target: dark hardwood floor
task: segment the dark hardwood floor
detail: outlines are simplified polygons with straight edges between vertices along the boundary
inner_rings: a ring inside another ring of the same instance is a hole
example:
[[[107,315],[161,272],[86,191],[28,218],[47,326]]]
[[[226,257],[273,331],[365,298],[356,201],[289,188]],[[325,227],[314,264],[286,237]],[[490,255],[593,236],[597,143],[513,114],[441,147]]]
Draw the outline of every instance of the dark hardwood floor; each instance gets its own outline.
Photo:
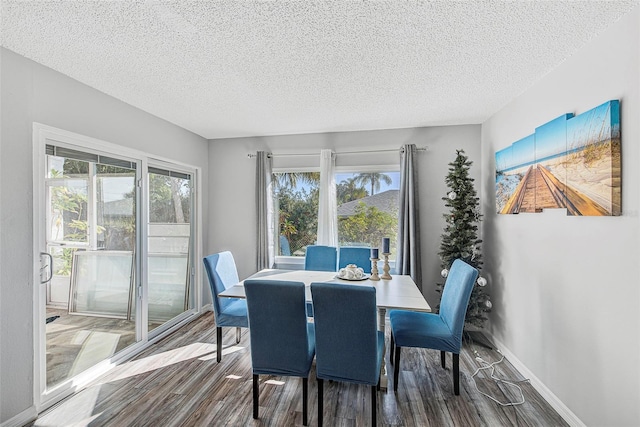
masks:
[[[222,363],[216,363],[214,322],[212,313],[207,313],[153,346],[134,359],[117,367],[101,379],[42,414],[29,426],[162,426],[302,426],[301,380],[297,378],[260,376],[260,419],[252,420],[252,381],[248,331],[244,328],[240,344],[235,346],[235,328],[225,328],[224,339],[225,348]],[[474,349],[488,362],[499,360],[499,354],[480,346],[465,344],[460,360],[461,388],[459,397],[454,395],[451,374],[451,355],[447,359],[447,370],[441,369],[439,351],[403,348],[398,394],[393,392],[392,367],[387,363],[390,376],[389,389],[378,391],[378,426],[567,426],[565,422],[540,396],[527,381],[520,383],[527,401],[520,406],[502,407],[476,391],[471,375],[480,365],[475,359]],[[365,386],[331,382],[325,384],[324,426],[370,426],[370,388]],[[487,374],[477,376],[479,388],[504,402],[519,398],[503,385],[497,385]],[[313,367],[309,381],[309,426],[317,426],[317,386]],[[524,379],[506,360],[497,366],[496,375],[511,381]]]

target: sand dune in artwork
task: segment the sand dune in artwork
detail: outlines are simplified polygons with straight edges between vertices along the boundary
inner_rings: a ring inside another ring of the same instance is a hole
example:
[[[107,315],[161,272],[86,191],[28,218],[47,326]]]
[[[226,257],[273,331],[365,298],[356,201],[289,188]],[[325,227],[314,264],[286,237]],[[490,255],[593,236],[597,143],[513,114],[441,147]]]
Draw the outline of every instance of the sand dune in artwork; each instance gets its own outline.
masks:
[[[620,214],[620,179],[621,175],[620,156],[620,142],[605,141],[600,143],[593,144],[580,151],[557,158],[543,164],[561,181],[566,181],[567,185],[580,192],[601,206],[612,215]]]

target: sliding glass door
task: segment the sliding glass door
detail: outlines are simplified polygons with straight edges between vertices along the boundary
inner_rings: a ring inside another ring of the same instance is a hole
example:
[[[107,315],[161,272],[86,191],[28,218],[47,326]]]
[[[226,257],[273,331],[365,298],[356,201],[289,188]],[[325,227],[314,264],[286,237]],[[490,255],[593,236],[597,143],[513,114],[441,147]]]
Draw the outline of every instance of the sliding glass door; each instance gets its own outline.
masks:
[[[117,362],[143,348],[149,339],[164,333],[196,312],[198,297],[195,286],[195,207],[196,169],[150,158],[143,154],[43,126],[34,126],[35,167],[34,178],[34,278],[39,285],[34,292],[36,317],[34,325],[35,349],[36,402],[39,408],[55,403]]]
[[[191,174],[165,168],[149,166],[148,171],[149,194],[148,238],[148,330],[153,330],[194,307],[194,298],[192,274],[194,269],[191,263],[193,224],[192,217],[193,195],[193,183]]]
[[[45,159],[45,205],[44,220],[46,232],[44,254],[52,263],[49,277],[44,280],[46,289],[45,325],[46,331],[46,387],[51,388],[81,373],[137,341],[135,319],[135,266],[137,178],[138,165],[134,162],[48,144]]]

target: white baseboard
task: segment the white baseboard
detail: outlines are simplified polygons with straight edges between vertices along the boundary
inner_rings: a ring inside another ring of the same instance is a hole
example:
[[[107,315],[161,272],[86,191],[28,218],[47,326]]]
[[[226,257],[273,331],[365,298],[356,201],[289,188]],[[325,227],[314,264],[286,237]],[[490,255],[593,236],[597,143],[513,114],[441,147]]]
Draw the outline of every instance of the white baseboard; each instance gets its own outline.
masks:
[[[0,427],[20,427],[25,425],[33,421],[37,418],[37,412],[35,406],[32,406],[8,420],[0,424]]]
[[[587,427],[560,399],[541,381],[501,342],[491,335],[491,339],[500,350],[500,351],[505,357],[524,377],[529,379],[534,388],[558,413],[570,426],[579,427]]]

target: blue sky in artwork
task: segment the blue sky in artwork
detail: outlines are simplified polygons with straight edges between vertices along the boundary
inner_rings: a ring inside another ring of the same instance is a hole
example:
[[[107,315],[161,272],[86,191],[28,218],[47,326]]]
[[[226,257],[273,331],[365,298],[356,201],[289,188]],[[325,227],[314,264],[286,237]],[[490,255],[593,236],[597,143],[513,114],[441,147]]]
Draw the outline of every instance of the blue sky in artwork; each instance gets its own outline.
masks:
[[[535,159],[542,159],[563,153],[567,151],[567,143],[566,139],[567,131],[567,120],[573,116],[573,114],[565,114],[535,129]]]
[[[496,153],[496,171],[501,172],[527,165],[572,151],[578,150],[589,144],[613,138],[620,138],[620,123],[619,100],[612,100],[574,117],[571,113],[565,114],[535,129],[535,133],[515,142],[510,146]]]
[[[513,166],[525,164],[530,162],[534,160],[535,150],[535,135],[529,135],[513,144]]]
[[[512,157],[512,147],[511,145],[495,153],[495,158],[496,170],[501,171],[505,170],[513,164]]]
[[[496,167],[498,171],[504,171],[530,162],[534,160],[534,155],[535,153],[534,148],[535,139],[533,134],[514,142],[510,147],[508,147],[496,153]]]
[[[578,148],[592,143],[610,139],[612,137],[619,138],[620,127],[619,100],[612,100],[579,115],[569,120],[567,124],[567,146],[569,150]]]

